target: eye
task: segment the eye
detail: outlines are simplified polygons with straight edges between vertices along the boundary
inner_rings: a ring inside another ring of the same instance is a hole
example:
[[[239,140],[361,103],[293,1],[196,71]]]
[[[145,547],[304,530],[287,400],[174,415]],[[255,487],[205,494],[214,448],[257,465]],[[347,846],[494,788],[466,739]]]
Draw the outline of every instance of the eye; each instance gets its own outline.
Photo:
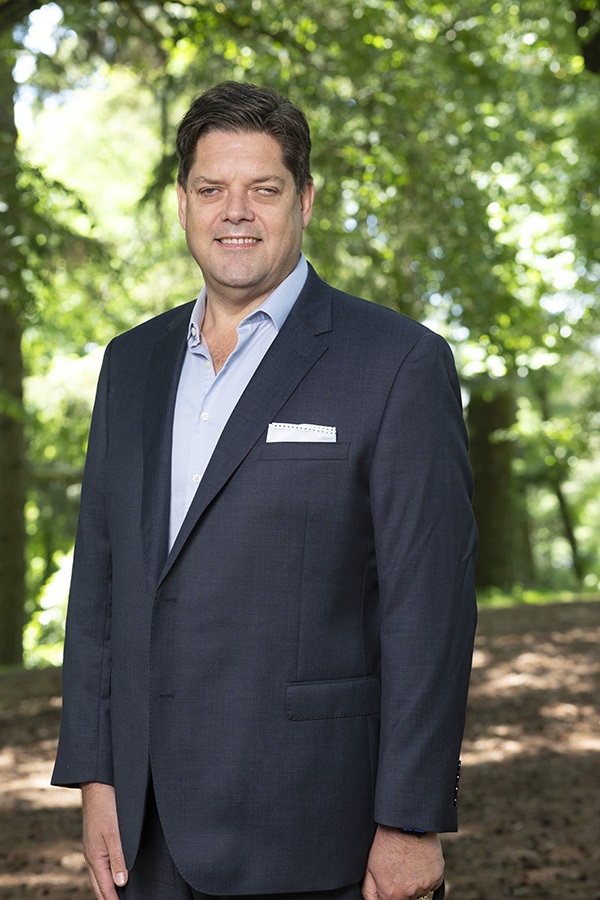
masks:
[[[203,187],[198,192],[201,197],[209,198],[215,195],[219,192],[219,188],[215,187]]]

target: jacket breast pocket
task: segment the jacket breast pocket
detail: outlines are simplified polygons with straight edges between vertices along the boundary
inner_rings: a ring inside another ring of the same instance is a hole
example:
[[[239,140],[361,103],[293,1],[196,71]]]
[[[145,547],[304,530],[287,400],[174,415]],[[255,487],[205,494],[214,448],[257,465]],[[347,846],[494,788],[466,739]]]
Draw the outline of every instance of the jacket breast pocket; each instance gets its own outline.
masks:
[[[345,460],[348,456],[350,443],[324,442],[295,442],[281,442],[265,443],[260,449],[260,458],[264,460]]]
[[[376,715],[380,710],[380,689],[379,680],[376,676],[352,677],[351,678],[317,681],[289,682],[286,687],[286,708],[287,718],[293,721],[303,721],[319,719],[342,718]]]

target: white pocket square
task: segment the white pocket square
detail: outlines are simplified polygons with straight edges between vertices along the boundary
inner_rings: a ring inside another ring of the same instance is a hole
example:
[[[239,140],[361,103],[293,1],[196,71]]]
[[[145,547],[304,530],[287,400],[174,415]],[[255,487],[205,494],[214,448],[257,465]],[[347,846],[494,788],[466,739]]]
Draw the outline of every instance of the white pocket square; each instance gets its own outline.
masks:
[[[336,442],[336,428],[332,426],[327,426],[303,423],[303,424],[280,423],[274,422],[268,425],[268,431],[266,441],[267,443],[278,442]]]

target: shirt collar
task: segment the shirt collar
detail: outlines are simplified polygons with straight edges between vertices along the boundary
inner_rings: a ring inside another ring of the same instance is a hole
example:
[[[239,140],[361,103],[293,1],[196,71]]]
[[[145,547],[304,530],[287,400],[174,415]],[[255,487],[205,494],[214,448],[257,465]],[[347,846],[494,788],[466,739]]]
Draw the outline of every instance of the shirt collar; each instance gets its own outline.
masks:
[[[239,324],[238,328],[253,317],[266,315],[271,319],[277,332],[281,329],[305,283],[308,272],[308,266],[305,256],[301,254],[298,263],[294,269],[274,291],[265,299],[261,305],[246,316]],[[203,287],[197,299],[191,314],[188,332],[188,343],[190,347],[197,346],[201,341],[201,328],[204,318],[206,307],[206,287]]]

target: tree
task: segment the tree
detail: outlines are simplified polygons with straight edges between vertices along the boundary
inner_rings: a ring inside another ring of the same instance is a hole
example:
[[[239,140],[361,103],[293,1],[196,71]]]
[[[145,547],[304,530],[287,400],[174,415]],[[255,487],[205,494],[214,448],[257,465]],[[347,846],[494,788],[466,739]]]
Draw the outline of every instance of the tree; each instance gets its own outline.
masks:
[[[23,366],[21,351],[22,318],[21,241],[21,214],[17,189],[18,169],[16,158],[17,133],[12,115],[14,86],[12,71],[14,60],[14,46],[9,32],[0,36],[0,255],[4,266],[0,278],[0,507],[3,511],[0,521],[0,614],[3,626],[0,632],[0,663],[18,663],[21,658],[21,635],[23,624],[23,604],[25,565],[25,542],[24,507],[26,486],[24,433],[24,412],[22,400]]]
[[[83,346],[133,323],[143,307],[149,312],[192,295],[194,278],[170,206],[175,168],[172,146],[175,124],[196,91],[223,78],[251,79],[283,89],[308,110],[314,137],[314,164],[318,193],[315,221],[307,235],[307,251],[326,278],[429,323],[452,341],[469,394],[474,467],[479,474],[477,492],[482,542],[480,584],[507,584],[532,577],[527,501],[542,483],[550,490],[558,468],[533,465],[543,443],[543,411],[530,379],[589,347],[600,262],[591,222],[598,205],[597,88],[593,76],[598,16],[597,3],[480,1],[465,9],[449,3],[384,0],[360,3],[343,0],[327,7],[317,0],[238,1],[234,4],[114,0],[86,4],[64,0],[55,53],[38,53],[33,81],[41,101],[92,85],[132,79],[117,103],[131,110],[129,144],[143,149],[139,207],[125,229],[102,202],[104,196],[67,172],[52,175],[40,159],[41,178],[17,156],[13,121],[3,123],[6,197],[19,184],[20,200],[9,207],[7,261],[14,260],[11,314],[13,359],[19,360],[24,345],[32,374],[50,371],[40,348],[45,342],[61,353],[84,354]],[[63,500],[82,456],[70,456],[59,415],[45,417],[30,403],[30,495],[38,525],[29,542],[43,562],[40,578],[52,571],[54,555],[68,549],[72,519]],[[26,15],[39,4],[0,0],[0,27],[23,40]],[[9,392],[5,387],[5,421],[22,434],[21,374],[15,368]],[[100,155],[118,145],[116,103],[91,154]],[[68,473],[44,457],[42,428],[53,429],[50,441],[70,463]],[[135,111],[144,102],[157,131],[141,141]],[[557,386],[551,404],[566,420],[577,415]],[[0,437],[13,450],[22,473],[23,442]],[[567,482],[573,466],[560,468],[564,502],[571,503]],[[579,548],[584,573],[586,552],[572,525],[571,552]],[[522,421],[526,410],[535,408],[536,430],[528,432]],[[9,110],[13,86],[8,85],[3,110]],[[58,252],[70,263],[52,268]],[[10,499],[15,522],[21,500]],[[69,407],[70,421],[79,421],[76,405]],[[135,297],[132,310],[125,305],[125,292]],[[9,459],[0,448],[0,468]],[[501,545],[495,530],[503,522]]]
[[[26,412],[23,405],[23,382],[25,371],[22,343],[24,330],[35,314],[36,292],[48,271],[48,262],[53,255],[64,253],[72,261],[84,244],[88,253],[94,244],[78,233],[65,218],[61,209],[51,209],[52,202],[42,178],[21,161],[17,146],[17,134],[13,111],[13,102],[16,90],[13,72],[18,45],[13,33],[16,26],[25,21],[28,14],[41,6],[41,2],[14,3],[10,0],[4,0],[0,4],[0,255],[3,264],[0,274],[0,507],[3,511],[0,521],[0,612],[3,624],[0,634],[0,665],[20,663],[22,656],[22,633],[24,617],[26,541],[24,510],[29,479],[25,438]],[[68,203],[78,207],[77,199],[59,185],[55,186]],[[43,198],[49,201],[43,209]]]

